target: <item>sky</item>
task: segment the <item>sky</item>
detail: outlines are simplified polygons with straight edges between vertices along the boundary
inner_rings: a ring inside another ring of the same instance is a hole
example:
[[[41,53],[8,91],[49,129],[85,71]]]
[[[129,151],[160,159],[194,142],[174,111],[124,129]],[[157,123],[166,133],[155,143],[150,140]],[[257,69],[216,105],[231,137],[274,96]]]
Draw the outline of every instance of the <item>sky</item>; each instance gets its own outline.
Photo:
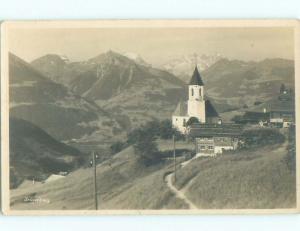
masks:
[[[279,58],[294,59],[294,40],[293,30],[289,28],[278,27],[274,28],[251,28],[246,28],[120,28],[116,29],[112,28],[93,28],[79,29],[75,28],[63,29],[59,28],[45,29],[11,29],[8,34],[9,38],[9,50],[13,53],[27,61],[31,61],[46,54],[54,54],[65,55],[72,61],[82,61],[91,58],[109,50],[111,50],[122,53],[132,53],[139,54],[143,59],[152,64],[157,65],[167,62],[170,58],[179,56],[192,54],[196,53],[210,55],[220,54],[230,59],[250,60],[257,61],[267,58]]]

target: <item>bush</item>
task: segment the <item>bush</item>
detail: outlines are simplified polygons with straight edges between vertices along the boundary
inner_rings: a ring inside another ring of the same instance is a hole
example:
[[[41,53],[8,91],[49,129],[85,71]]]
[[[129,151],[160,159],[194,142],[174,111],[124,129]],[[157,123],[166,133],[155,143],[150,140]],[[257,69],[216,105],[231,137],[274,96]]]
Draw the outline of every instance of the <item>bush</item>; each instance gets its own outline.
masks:
[[[129,145],[134,145],[136,153],[140,156],[140,160],[146,165],[149,165],[157,162],[161,158],[161,154],[158,149],[155,141],[157,138],[164,139],[171,139],[175,135],[175,140],[185,139],[185,136],[178,131],[172,127],[172,124],[170,120],[164,120],[162,121],[154,120],[147,123],[139,128],[133,130],[127,134],[127,139],[126,143],[122,145],[118,143],[114,144],[114,151],[118,150],[122,147],[123,148]]]
[[[115,154],[119,152],[127,146],[122,142],[118,141],[116,142],[114,142],[110,147],[111,154]]]
[[[172,126],[171,120],[164,120],[160,122],[159,129],[159,135],[161,139],[171,139],[173,135],[175,132],[173,127]]]
[[[295,172],[296,166],[296,152],[295,135],[295,126],[293,126],[289,128],[288,140],[289,142],[287,149],[287,154],[285,158],[285,160],[289,169],[294,172]]]
[[[160,157],[157,145],[154,141],[155,141],[155,136],[153,136],[153,134],[147,132],[147,130],[141,130],[134,145],[135,150],[136,154],[138,154],[141,161],[147,166],[157,162],[160,158]]]
[[[260,101],[255,101],[254,103],[255,107],[257,105],[259,105],[263,103]]]
[[[186,125],[187,127],[193,124],[198,123],[199,123],[199,122],[198,118],[194,117],[192,117],[187,121]]]
[[[155,120],[149,122],[139,128],[133,130],[127,134],[127,143],[130,144],[134,144],[139,137],[139,136],[143,135],[142,133],[146,132],[151,136],[155,138],[166,139],[172,139],[173,135],[175,135],[177,141],[178,140],[186,138],[177,130],[172,127],[172,125],[171,120],[166,119],[166,120],[161,121]]]
[[[272,144],[276,144],[283,143],[285,140],[285,136],[278,131],[280,130],[268,128],[257,128],[259,129],[255,129],[245,130],[242,135],[244,142],[244,147],[248,148],[250,147],[259,146],[263,146]]]

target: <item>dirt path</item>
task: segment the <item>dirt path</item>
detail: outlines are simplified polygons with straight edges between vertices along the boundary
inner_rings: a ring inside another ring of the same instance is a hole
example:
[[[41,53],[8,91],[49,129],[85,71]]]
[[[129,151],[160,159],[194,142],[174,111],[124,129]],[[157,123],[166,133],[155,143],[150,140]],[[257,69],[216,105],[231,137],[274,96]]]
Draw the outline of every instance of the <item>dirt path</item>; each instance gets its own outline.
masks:
[[[185,201],[185,202],[189,207],[189,209],[198,209],[198,207],[191,201],[186,197],[184,193],[186,189],[186,187],[182,188],[184,189],[179,190],[174,186],[172,182],[172,178],[174,174],[174,172],[169,174],[168,174],[165,179],[167,183],[167,185],[170,189],[175,195],[177,197]],[[180,164],[182,165],[179,165],[183,168],[184,167],[191,162],[191,161],[195,158],[191,159]]]
[[[172,176],[175,174],[173,173],[170,174],[166,176],[167,185],[170,189],[175,195],[177,197],[185,201],[185,202],[189,207],[189,209],[198,209],[196,205],[188,199],[182,191],[177,189],[172,183]]]

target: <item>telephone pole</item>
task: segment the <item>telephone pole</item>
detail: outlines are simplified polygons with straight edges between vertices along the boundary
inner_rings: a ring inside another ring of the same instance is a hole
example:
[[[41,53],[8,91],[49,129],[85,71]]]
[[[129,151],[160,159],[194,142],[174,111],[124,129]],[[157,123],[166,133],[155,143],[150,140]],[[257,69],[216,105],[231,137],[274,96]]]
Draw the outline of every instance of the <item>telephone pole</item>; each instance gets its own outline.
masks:
[[[174,183],[176,183],[176,155],[175,140],[175,135],[173,135],[173,152],[174,166]]]
[[[95,210],[98,210],[98,205],[97,190],[97,182],[96,178],[97,176],[96,155],[94,151],[92,152],[93,164],[93,171],[94,175],[93,173],[94,183],[94,196]]]

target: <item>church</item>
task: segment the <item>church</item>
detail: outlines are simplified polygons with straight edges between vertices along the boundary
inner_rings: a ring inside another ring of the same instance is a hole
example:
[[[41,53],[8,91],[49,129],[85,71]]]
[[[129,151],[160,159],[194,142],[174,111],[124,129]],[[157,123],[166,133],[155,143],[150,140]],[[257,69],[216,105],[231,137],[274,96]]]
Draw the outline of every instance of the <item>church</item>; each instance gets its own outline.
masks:
[[[222,123],[221,119],[214,107],[205,95],[204,84],[196,66],[191,79],[188,85],[188,100],[179,102],[175,111],[172,116],[172,126],[182,133],[187,134],[194,139],[196,156],[214,156],[222,153],[226,150],[237,150],[243,127],[237,124],[226,124]],[[193,117],[193,123],[188,122]]]
[[[201,77],[199,72],[197,66],[196,66],[191,79],[188,85],[188,100],[182,101],[179,102],[172,116],[172,126],[185,135],[187,132],[187,123],[189,119],[193,117],[197,119],[199,123],[204,124],[220,123],[220,118],[217,112],[209,100],[205,96],[204,84]]]

